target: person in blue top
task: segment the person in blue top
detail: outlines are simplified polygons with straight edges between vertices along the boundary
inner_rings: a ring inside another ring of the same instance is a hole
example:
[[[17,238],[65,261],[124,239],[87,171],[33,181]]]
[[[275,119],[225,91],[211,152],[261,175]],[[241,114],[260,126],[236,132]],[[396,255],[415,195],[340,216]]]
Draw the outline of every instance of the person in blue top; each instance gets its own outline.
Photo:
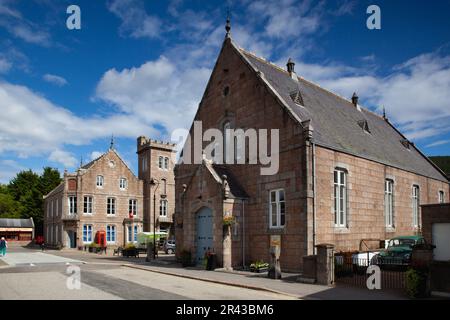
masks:
[[[7,242],[3,236],[0,241],[0,256],[6,256]]]

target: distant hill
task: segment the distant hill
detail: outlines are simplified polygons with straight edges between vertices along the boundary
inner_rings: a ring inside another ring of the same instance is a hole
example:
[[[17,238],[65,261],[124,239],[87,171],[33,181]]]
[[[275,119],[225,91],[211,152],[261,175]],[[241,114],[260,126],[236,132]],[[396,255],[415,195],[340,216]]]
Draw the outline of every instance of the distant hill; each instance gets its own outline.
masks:
[[[436,165],[450,177],[450,156],[432,156],[430,157],[429,157]]]

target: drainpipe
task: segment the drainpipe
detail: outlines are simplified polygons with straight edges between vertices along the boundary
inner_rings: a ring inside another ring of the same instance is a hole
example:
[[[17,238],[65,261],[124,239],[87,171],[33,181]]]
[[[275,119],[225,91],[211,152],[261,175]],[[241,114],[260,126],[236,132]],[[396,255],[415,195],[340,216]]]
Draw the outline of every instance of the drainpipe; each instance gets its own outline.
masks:
[[[312,168],[313,182],[312,180],[313,186],[313,253],[317,255],[316,242],[316,178],[315,157],[315,144],[312,139],[311,143],[312,147]]]
[[[245,269],[245,231],[246,230],[245,225],[245,200],[242,200],[242,238],[242,258],[243,268]]]

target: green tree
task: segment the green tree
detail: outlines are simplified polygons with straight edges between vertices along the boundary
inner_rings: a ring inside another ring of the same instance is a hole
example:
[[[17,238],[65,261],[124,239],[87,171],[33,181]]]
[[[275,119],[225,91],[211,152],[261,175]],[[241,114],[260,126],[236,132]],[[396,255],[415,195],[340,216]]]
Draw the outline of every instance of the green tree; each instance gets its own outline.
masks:
[[[47,194],[61,183],[60,174],[58,170],[46,166],[40,176],[31,170],[23,171],[19,172],[14,179],[12,179],[7,188],[7,190],[11,198],[19,204],[18,206],[21,218],[33,218],[36,230],[36,234],[42,234],[43,228],[43,219],[44,215],[43,200],[43,196]],[[6,204],[10,205],[12,204],[5,199]]]
[[[61,179],[59,171],[56,169],[48,167],[45,167],[41,176],[40,177],[40,189],[43,195],[46,195],[61,183],[62,179]]]
[[[0,218],[19,218],[21,217],[22,209],[21,204],[17,201],[15,200],[9,192],[7,186],[3,185],[0,185]]]

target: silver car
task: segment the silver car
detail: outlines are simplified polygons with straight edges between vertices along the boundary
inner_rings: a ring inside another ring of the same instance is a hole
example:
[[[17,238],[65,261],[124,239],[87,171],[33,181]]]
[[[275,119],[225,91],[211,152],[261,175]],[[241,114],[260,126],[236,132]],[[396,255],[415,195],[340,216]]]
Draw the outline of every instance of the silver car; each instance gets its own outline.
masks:
[[[174,254],[175,252],[176,245],[175,244],[175,240],[166,240],[163,245],[163,251],[167,254]]]

